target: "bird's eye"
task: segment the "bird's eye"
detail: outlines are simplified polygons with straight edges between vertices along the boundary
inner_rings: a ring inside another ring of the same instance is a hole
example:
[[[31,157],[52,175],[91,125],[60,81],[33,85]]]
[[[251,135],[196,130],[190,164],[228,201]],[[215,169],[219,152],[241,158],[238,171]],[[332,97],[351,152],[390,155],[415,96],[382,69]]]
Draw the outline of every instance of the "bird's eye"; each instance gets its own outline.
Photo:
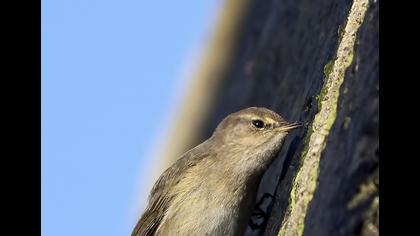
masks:
[[[253,120],[252,122],[253,126],[259,129],[264,128],[264,122],[261,120]]]

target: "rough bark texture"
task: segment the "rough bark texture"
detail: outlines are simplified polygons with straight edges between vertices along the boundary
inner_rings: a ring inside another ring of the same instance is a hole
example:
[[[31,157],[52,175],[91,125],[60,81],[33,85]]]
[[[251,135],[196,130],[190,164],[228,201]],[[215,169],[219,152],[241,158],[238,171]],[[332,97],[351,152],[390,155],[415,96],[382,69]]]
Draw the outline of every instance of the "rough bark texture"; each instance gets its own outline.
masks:
[[[312,136],[310,127],[316,114],[320,111],[319,98],[322,94],[330,62],[334,60],[353,1],[314,0],[269,0],[265,1],[254,1],[246,18],[245,26],[239,35],[234,54],[217,93],[215,103],[206,122],[205,132],[201,135],[202,139],[207,138],[222,119],[228,114],[250,106],[264,106],[274,110],[290,121],[300,121],[306,123],[308,128],[291,133],[277,159],[267,172],[260,185],[257,207],[262,210],[263,218],[252,218],[253,228],[247,230],[247,235],[278,235],[287,211],[290,207],[290,201],[294,180],[302,165],[302,154],[307,144],[304,140]],[[321,154],[315,190],[307,208],[302,229],[302,235],[378,235],[378,175],[379,149],[378,132],[379,75],[378,68],[378,33],[379,23],[378,15],[379,1],[370,1],[368,6],[365,17],[358,31],[351,64],[347,69],[340,90],[332,127],[327,135],[325,147]]]

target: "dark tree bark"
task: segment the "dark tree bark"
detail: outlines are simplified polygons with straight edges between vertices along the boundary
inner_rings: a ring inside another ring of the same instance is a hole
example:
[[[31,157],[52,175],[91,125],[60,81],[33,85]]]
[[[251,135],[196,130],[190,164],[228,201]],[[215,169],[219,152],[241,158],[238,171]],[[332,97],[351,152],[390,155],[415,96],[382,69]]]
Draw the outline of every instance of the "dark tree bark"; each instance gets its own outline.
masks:
[[[319,100],[325,89],[329,66],[337,58],[339,46],[344,37],[355,37],[351,63],[345,70],[343,81],[339,89],[338,101],[331,105],[338,107],[331,128],[326,136],[325,147],[320,154],[318,173],[315,190],[305,212],[304,223],[302,229],[303,235],[378,235],[378,165],[379,159],[378,122],[379,84],[378,59],[379,49],[378,34],[379,22],[378,15],[379,1],[369,1],[365,16],[355,35],[345,35],[344,30],[354,1],[313,0],[270,0],[253,2],[238,37],[233,56],[216,95],[217,98],[205,124],[205,132],[201,134],[202,139],[208,137],[220,121],[228,114],[249,106],[264,106],[274,110],[290,121],[300,121],[307,124],[306,129],[291,133],[277,159],[266,173],[260,186],[259,201],[261,210],[266,214],[266,218],[253,219],[256,229],[248,229],[247,235],[278,235],[290,204],[294,180],[303,163],[301,156],[308,144],[304,142],[314,135],[310,129],[315,117],[321,110]]]

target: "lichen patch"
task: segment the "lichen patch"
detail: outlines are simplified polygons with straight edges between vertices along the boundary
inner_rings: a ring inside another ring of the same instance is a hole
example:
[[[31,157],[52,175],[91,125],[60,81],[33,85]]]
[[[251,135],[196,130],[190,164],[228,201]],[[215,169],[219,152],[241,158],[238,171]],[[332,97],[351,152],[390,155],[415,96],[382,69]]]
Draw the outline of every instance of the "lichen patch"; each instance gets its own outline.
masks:
[[[302,235],[304,228],[304,222],[307,210],[317,186],[319,170],[319,165],[321,154],[325,147],[330,130],[335,121],[336,117],[340,87],[343,83],[346,70],[352,63],[357,32],[363,21],[368,5],[368,0],[354,0],[353,4],[350,11],[342,34],[339,35],[338,47],[335,58],[329,62],[324,67],[324,83],[320,93],[316,97],[318,101],[318,111],[306,136],[303,150],[301,154],[301,165],[293,181],[290,196],[290,205],[284,216],[279,235],[283,236],[296,235]]]

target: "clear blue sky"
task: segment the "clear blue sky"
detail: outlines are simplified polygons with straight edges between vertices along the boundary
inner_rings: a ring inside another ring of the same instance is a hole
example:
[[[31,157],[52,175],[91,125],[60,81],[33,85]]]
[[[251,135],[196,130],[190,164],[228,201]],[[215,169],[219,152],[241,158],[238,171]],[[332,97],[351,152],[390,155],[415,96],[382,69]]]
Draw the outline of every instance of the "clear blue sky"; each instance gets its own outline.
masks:
[[[145,173],[139,173],[149,153],[160,127],[165,120],[169,109],[174,105],[173,101],[182,78],[182,70],[191,53],[198,48],[208,34],[220,0],[157,1],[125,0],[42,0],[42,43],[41,47],[42,91],[41,105],[42,171],[41,181],[42,187],[42,236],[81,236],[88,235],[115,236],[130,235],[133,225],[133,203],[139,188],[139,178]]]

